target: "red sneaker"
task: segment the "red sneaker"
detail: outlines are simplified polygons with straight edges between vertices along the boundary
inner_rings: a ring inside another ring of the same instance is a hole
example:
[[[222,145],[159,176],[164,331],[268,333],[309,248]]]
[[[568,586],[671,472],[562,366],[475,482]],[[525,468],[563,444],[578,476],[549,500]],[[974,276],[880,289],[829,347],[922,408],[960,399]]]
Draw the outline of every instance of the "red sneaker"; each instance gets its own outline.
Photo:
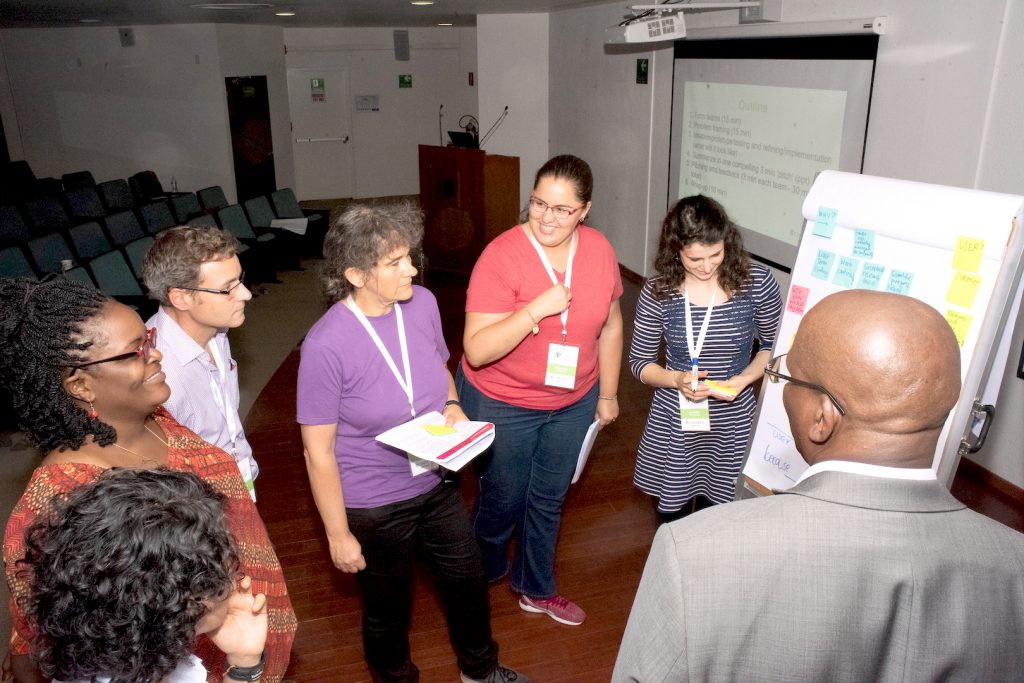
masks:
[[[573,626],[582,624],[586,617],[586,613],[576,604],[562,596],[557,595],[547,599],[534,599],[522,594],[519,603],[520,608],[528,612],[546,614],[559,623]]]

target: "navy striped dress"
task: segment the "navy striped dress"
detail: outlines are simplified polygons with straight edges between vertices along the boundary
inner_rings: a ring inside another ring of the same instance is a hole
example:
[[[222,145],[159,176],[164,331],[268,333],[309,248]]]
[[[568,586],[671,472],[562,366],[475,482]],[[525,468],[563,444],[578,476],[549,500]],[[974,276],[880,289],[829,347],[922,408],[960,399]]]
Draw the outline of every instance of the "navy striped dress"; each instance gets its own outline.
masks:
[[[641,491],[658,498],[658,511],[666,513],[676,512],[698,493],[718,504],[733,500],[735,480],[740,471],[755,408],[755,397],[751,387],[747,387],[733,402],[709,398],[711,432],[683,432],[680,427],[678,390],[668,388],[656,389],[638,452],[633,482]],[[708,370],[708,379],[723,380],[739,373],[749,364],[754,336],[758,338],[762,350],[772,348],[781,311],[781,298],[778,284],[768,269],[756,263],[751,265],[751,281],[728,301],[715,306],[700,358],[700,370]],[[671,370],[688,370],[691,366],[686,340],[684,296],[678,290],[660,301],[653,297],[651,283],[648,279],[639,296],[629,357],[629,367],[638,380],[644,367],[651,363],[658,363],[661,346],[665,345],[665,366]],[[707,307],[691,306],[694,332],[699,330],[707,311]]]

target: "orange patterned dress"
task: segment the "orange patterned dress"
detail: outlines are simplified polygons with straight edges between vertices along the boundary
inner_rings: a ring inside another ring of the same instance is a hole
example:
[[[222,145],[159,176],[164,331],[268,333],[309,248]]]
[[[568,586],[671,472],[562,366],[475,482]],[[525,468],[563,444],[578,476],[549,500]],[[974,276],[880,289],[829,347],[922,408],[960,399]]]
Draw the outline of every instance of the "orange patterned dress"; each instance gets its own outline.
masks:
[[[226,511],[229,527],[237,544],[241,571],[252,577],[253,592],[267,595],[269,619],[264,683],[280,681],[288,666],[291,648],[297,626],[297,620],[289,598],[282,569],[259,514],[249,495],[235,462],[227,453],[203,440],[160,407],[153,416],[168,440],[168,469],[196,473],[227,499]],[[104,469],[89,464],[64,463],[42,466],[35,470],[25,491],[13,511],[6,527],[3,556],[10,596],[10,612],[13,626],[10,649],[12,655],[29,655],[32,630],[19,603],[28,592],[28,584],[20,574],[17,562],[24,557],[23,537],[25,529],[47,510],[50,501],[98,478]],[[211,683],[219,683],[226,668],[225,656],[202,635],[196,642],[195,654],[203,660]]]

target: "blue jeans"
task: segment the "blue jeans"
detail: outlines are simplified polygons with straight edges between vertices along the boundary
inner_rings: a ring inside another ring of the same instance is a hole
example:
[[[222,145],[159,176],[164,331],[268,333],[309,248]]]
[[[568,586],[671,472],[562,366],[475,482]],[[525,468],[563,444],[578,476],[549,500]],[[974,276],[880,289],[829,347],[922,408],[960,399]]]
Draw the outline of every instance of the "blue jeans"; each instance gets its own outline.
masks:
[[[367,568],[355,575],[364,601],[362,625],[365,656],[375,683],[413,683],[419,679],[419,669],[411,662],[408,631],[413,599],[413,579],[416,555],[421,558],[433,575],[446,613],[450,637],[460,669],[472,678],[485,678],[497,665],[498,648],[491,636],[489,596],[479,552],[457,483],[446,480],[430,491],[408,500],[368,509],[347,508],[349,528],[361,545]]]
[[[459,368],[456,384],[463,409],[470,419],[495,423],[496,437],[489,453],[477,459],[480,476],[480,490],[473,521],[488,580],[495,581],[510,573],[511,590],[536,599],[547,599],[557,594],[554,576],[554,561],[562,508],[575,468],[578,454],[588,428],[594,420],[598,391],[597,384],[575,403],[556,410],[541,410],[518,407],[488,397],[471,384]],[[510,569],[507,548],[514,533],[519,535]]]

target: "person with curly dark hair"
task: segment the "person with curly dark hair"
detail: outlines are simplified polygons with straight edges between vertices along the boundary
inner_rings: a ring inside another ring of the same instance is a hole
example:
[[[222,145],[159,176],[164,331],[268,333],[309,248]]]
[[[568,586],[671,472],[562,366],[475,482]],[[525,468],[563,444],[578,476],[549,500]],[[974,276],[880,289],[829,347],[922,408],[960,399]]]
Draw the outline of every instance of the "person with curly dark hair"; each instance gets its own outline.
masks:
[[[642,383],[657,387],[638,451],[633,483],[642,491],[657,498],[657,510],[664,522],[683,515],[698,507],[731,501],[753,418],[755,397],[751,386],[762,377],[774,343],[781,306],[780,288],[768,269],[750,261],[738,230],[719,203],[700,194],[679,200],[665,216],[655,263],[655,276],[646,281],[638,299],[634,331],[629,354],[629,368]],[[759,343],[757,354],[751,359],[755,334]],[[665,351],[665,364],[659,363],[662,344]]]
[[[192,473],[164,470],[117,469],[107,470],[95,482],[77,488],[26,530],[26,554],[20,566],[31,586],[25,612],[37,629],[32,649],[42,674],[63,681],[108,680],[114,683],[200,682],[207,680],[207,671],[191,651],[197,634],[205,634],[227,654],[228,673],[223,680],[256,680],[267,635],[266,598],[252,593],[249,577],[234,581],[240,561],[224,515],[225,498]]]
[[[17,563],[24,554],[24,529],[46,510],[50,501],[94,480],[113,466],[146,469],[160,467],[196,473],[227,498],[228,523],[239,545],[241,569],[252,578],[254,591],[267,594],[270,627],[265,681],[279,681],[287,667],[296,621],[276,554],[233,458],[175,421],[160,405],[171,395],[160,365],[162,356],[155,346],[155,332],[147,330],[136,311],[79,283],[56,279],[39,282],[26,279],[0,279],[0,380],[11,392],[19,423],[44,456],[8,521],[3,549],[13,627],[10,649],[16,681],[36,680],[36,670],[27,657],[35,630],[22,609],[29,585],[16,573]],[[210,672],[223,672],[224,655],[206,638],[198,639],[195,651]]]
[[[433,410],[443,414],[448,424],[466,421],[446,362],[449,356],[436,300],[430,291],[412,283],[417,272],[409,255],[422,238],[422,214],[412,204],[349,207],[325,235],[321,286],[332,306],[310,330],[302,344],[297,386],[297,413],[312,492],[325,529],[332,563],[342,572],[354,573],[363,601],[362,632],[364,653],[373,683],[416,683],[420,672],[412,660],[408,632],[417,556],[434,577],[447,619],[450,638],[464,683],[530,683],[528,678],[498,663],[498,646],[492,638],[488,590],[478,549],[456,481],[438,469],[421,467],[408,454],[377,441],[375,436]]]

